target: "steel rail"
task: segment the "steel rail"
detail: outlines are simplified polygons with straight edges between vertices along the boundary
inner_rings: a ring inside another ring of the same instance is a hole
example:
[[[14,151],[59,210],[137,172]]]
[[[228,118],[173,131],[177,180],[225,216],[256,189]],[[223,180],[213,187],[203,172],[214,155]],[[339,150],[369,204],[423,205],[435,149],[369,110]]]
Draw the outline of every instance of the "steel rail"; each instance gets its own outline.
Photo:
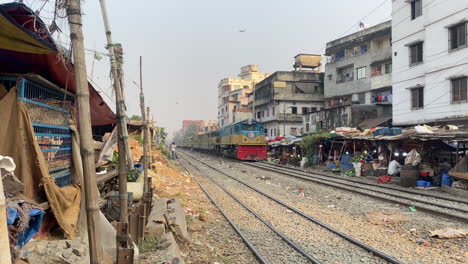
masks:
[[[418,203],[427,204],[439,208],[452,210],[463,213],[468,213],[468,210],[463,209],[451,206],[438,204],[433,202],[419,200],[415,198],[390,193],[369,188],[349,185],[347,186],[340,185],[340,182],[316,177],[304,176],[290,172],[286,172],[283,170],[276,168],[266,167],[259,165],[255,164],[248,164],[249,166],[270,171],[309,181],[325,185],[330,186],[349,191],[373,197],[381,200],[385,200],[409,206],[415,206],[414,202]],[[460,215],[450,213],[437,210],[424,206],[418,205],[418,208],[423,210],[445,216],[447,216],[459,219],[459,220],[468,221],[468,217]],[[366,192],[362,191],[361,190],[366,190],[369,191],[395,197],[396,198],[408,200],[413,202],[406,202],[394,199],[384,197]],[[355,190],[354,188],[359,188],[360,190]]]
[[[210,165],[205,162],[198,160],[194,158],[190,155],[184,152],[184,154],[193,159],[216,171],[217,171],[223,175],[240,183],[260,194],[283,206],[296,213],[308,220],[322,227],[336,235],[352,243],[381,258],[386,260],[391,263],[398,264],[403,264],[403,262],[372,247],[328,225],[312,217],[293,207],[254,187],[249,184],[230,175],[217,168]]]
[[[247,246],[253,253],[259,261],[263,264],[269,264],[268,260],[265,258],[253,244],[237,226],[228,216],[225,212],[217,202],[200,182],[194,176],[193,178],[211,201],[217,208],[233,228],[239,236],[240,236]],[[179,162],[189,174],[190,174],[190,172],[182,162]]]
[[[280,165],[275,165],[264,163],[259,163],[263,166],[272,166],[286,170],[294,171],[303,175],[308,176],[317,175],[327,177],[327,179],[332,178],[364,185],[382,188],[383,189],[388,189],[411,194],[417,195],[434,198],[468,205],[468,201],[460,200],[452,198],[440,196],[440,195],[429,194],[416,192],[408,190],[404,190],[396,187],[388,186],[384,186],[372,183],[362,182],[358,180],[340,177],[328,174],[316,172],[308,172],[301,169],[290,168]],[[247,164],[249,163],[244,163]]]
[[[320,262],[312,256],[308,254],[305,250],[294,242],[288,237],[255,212],[249,207],[221,185],[214,180],[212,178],[202,171],[192,163],[182,157],[183,160],[189,164],[207,178],[216,185],[237,202],[244,208],[252,214],[259,220],[267,226],[274,232],[279,236],[288,244],[313,264],[319,264]]]

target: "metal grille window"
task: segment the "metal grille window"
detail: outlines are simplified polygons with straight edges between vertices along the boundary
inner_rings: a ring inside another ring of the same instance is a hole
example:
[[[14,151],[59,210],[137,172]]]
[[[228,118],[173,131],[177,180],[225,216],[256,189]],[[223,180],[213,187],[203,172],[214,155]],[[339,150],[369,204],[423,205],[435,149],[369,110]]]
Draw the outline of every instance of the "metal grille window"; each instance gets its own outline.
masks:
[[[297,114],[297,107],[292,107],[292,114]]]
[[[0,82],[7,84],[6,86],[12,87],[11,83],[14,79],[15,84],[18,88],[18,97],[24,104],[32,123],[36,139],[43,155],[48,165],[50,175],[55,178],[56,184],[61,187],[66,186],[71,184],[72,165],[72,150],[71,131],[68,127],[74,98],[61,92],[58,88],[53,88],[31,80],[26,78],[22,78],[16,84],[16,78],[0,76]]]
[[[463,23],[449,28],[449,44],[450,50],[457,49],[462,47],[466,47],[467,43],[467,27],[468,23]]]
[[[424,88],[422,87],[417,87],[419,88],[415,88],[411,89],[411,103],[412,101],[411,108],[414,109],[420,109],[424,108]]]
[[[365,79],[366,77],[366,67],[360,67],[362,68],[358,68],[357,71],[357,77],[358,81],[360,79]]]
[[[468,86],[467,88],[467,83],[468,77],[454,79],[450,82],[452,82],[452,102],[465,102],[468,100],[467,96]]]
[[[423,62],[423,42],[420,42],[409,46],[410,52],[410,65],[418,64],[419,63]]]
[[[422,15],[422,0],[413,0],[411,3],[411,19],[413,20]]]

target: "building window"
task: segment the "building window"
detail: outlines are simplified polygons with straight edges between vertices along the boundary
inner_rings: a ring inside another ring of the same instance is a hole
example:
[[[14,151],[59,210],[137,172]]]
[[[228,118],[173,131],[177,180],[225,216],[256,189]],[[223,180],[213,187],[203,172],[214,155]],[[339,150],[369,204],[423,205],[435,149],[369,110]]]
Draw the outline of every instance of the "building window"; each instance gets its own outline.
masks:
[[[297,114],[297,107],[293,107],[291,108],[292,110],[292,114]]]
[[[261,116],[261,112],[257,112],[257,118],[259,118],[260,120]]]
[[[415,0],[411,2],[411,19],[413,20],[422,15],[422,0]]]
[[[308,108],[306,107],[302,107],[302,114],[308,114]]]
[[[422,87],[417,87],[419,88],[415,88],[411,89],[411,102],[412,100],[411,108],[414,109],[420,109],[424,108],[424,88]]]
[[[309,132],[310,130],[310,124],[308,123],[306,123],[306,132]]]
[[[270,109],[265,110],[267,111],[267,117],[269,117],[270,111]]]
[[[265,117],[265,111],[261,111],[261,117]]]
[[[363,44],[365,45],[361,45],[361,53],[362,55],[367,54],[368,50],[368,48],[367,44]]]
[[[468,78],[467,77],[463,77],[463,78],[454,79],[451,81],[452,85],[452,102],[465,102],[468,100],[467,95],[468,88],[467,85]]]
[[[392,73],[392,63],[389,63],[385,64],[385,73],[387,74]]]
[[[349,81],[353,81],[353,71],[354,67],[352,66],[347,67],[338,69],[337,70],[337,83],[340,83]]]
[[[292,136],[296,136],[297,134],[297,128],[291,127],[290,129],[290,133]]]
[[[358,68],[357,71],[357,77],[358,81],[360,79],[365,79],[366,77],[366,67],[360,67],[362,68]]]
[[[311,110],[312,113],[317,111],[317,108],[316,107],[312,107]]]
[[[449,44],[450,50],[457,49],[462,47],[466,47],[467,43],[467,23],[466,22],[449,28]]]
[[[273,107],[272,110],[272,116],[275,116],[275,107]]]
[[[423,62],[423,42],[419,42],[419,43],[414,44],[409,47],[410,51],[410,65],[418,64],[419,63]]]

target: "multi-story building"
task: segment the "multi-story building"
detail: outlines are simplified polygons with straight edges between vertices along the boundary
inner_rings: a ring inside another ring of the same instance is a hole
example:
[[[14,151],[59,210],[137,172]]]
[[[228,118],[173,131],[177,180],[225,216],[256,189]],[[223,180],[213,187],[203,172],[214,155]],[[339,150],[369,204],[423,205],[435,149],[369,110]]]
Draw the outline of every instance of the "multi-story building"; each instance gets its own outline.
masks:
[[[391,20],[327,43],[326,48],[327,63],[325,67],[325,90],[324,95],[326,108],[319,112],[308,114],[304,119],[304,134],[315,133],[324,130],[328,131],[340,127],[355,127],[365,120],[381,118],[391,118],[392,112],[392,83],[391,79],[392,65]]]
[[[316,72],[314,69],[320,66],[320,56],[314,55],[301,54],[300,57],[296,57],[296,62],[302,57],[306,57],[315,58],[312,66],[313,70],[280,71],[276,72],[257,84],[254,92],[251,97],[251,107],[254,108],[256,120],[265,124],[266,133],[268,137],[285,136],[296,136],[301,135],[302,123],[302,116],[312,111],[316,111],[324,107],[323,98],[323,73]],[[303,65],[295,65],[299,68],[308,68]]]
[[[468,100],[467,95],[468,61],[468,43],[467,39],[468,25],[468,0],[452,0],[448,1],[440,0],[433,1],[411,0],[394,0],[392,5],[392,30],[394,70],[393,75],[394,102],[393,121],[395,125],[435,124],[442,125],[448,122],[452,124],[461,123],[468,124]]]
[[[253,116],[251,111],[248,106],[248,94],[252,92],[252,88],[259,82],[266,78],[270,74],[264,73],[260,73],[257,65],[248,65],[241,68],[241,73],[237,76],[240,78],[225,78],[220,81],[218,85],[218,126],[222,127],[247,119],[251,119]]]

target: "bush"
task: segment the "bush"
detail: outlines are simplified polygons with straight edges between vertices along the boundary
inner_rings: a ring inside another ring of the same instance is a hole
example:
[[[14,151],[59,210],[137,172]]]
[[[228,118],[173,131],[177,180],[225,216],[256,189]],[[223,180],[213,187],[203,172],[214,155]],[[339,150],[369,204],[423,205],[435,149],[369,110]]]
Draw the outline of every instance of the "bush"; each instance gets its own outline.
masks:
[[[317,154],[318,149],[318,145],[320,144],[323,139],[330,138],[330,133],[326,132],[322,133],[319,133],[304,137],[300,144],[301,147],[304,153],[304,155],[307,159],[307,166],[311,166],[312,164],[312,157]]]

